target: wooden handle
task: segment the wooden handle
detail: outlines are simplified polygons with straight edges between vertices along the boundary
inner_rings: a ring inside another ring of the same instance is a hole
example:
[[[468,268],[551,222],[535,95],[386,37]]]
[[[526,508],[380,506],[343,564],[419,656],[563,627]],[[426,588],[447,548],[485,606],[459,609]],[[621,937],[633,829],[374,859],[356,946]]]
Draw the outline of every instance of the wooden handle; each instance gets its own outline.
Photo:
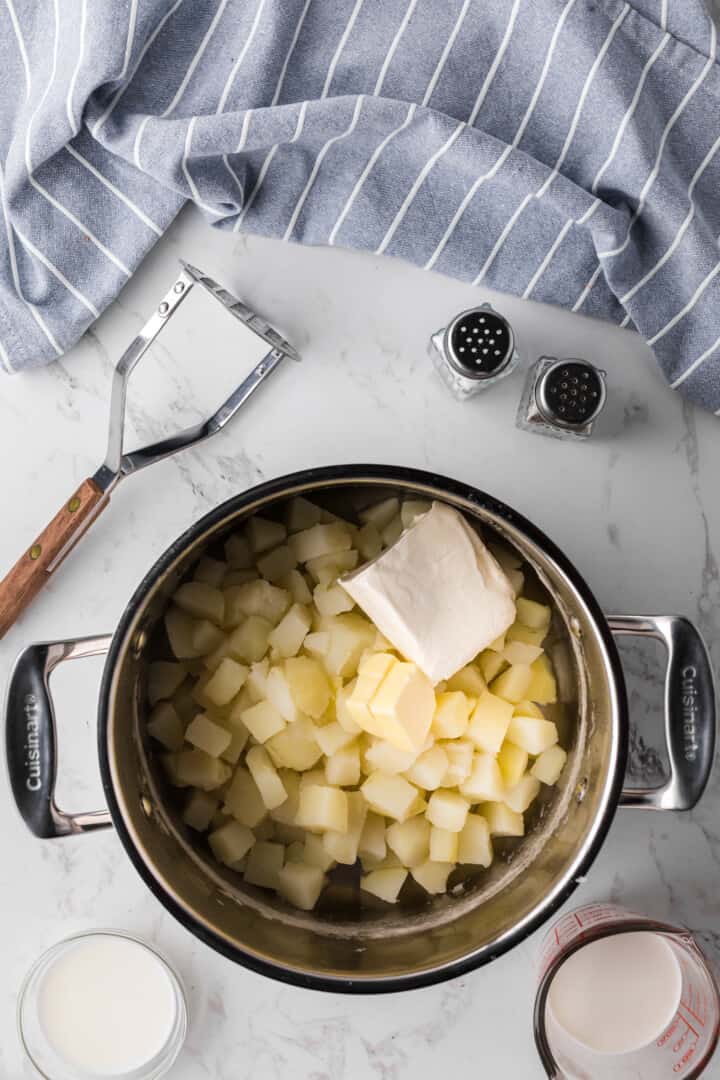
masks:
[[[84,481],[0,583],[0,639],[4,636],[23,611],[27,608],[65,556],[108,502],[108,497],[92,479],[88,478]]]

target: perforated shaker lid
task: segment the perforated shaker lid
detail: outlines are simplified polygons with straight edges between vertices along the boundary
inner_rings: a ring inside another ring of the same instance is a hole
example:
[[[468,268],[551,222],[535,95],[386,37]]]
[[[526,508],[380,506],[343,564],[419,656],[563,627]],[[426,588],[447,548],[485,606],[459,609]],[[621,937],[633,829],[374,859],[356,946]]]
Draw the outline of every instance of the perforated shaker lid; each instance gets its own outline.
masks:
[[[548,422],[567,428],[583,427],[595,419],[605,405],[606,389],[603,374],[593,364],[581,359],[569,359],[556,361],[542,374],[535,388],[535,395],[538,408]]]
[[[487,307],[480,307],[463,312],[454,319],[447,331],[447,349],[450,361],[455,368],[468,378],[482,380],[494,376],[510,363],[514,349],[514,336],[508,323],[501,315]]]

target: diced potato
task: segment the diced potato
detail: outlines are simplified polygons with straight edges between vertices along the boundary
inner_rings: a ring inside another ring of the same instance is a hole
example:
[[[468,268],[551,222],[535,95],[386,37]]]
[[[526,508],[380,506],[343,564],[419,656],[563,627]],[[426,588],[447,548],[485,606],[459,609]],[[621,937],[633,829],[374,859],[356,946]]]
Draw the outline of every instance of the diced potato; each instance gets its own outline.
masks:
[[[202,582],[194,581],[181,584],[176,591],[173,597],[174,602],[180,610],[197,619],[206,619],[219,626],[223,624],[224,612],[224,598],[221,590]]]
[[[281,732],[273,736],[265,745],[276,767],[290,768],[300,771],[305,771],[313,767],[322,756],[322,752],[315,739],[313,727],[310,721],[305,718],[293,722]]]
[[[178,766],[180,755],[178,752],[168,752],[161,755],[161,764],[164,772],[168,780],[172,786],[182,788],[190,786],[179,774]]]
[[[380,531],[399,513],[400,507],[399,500],[394,497],[389,497],[359,512],[358,517],[364,523],[371,523]]]
[[[387,828],[385,836],[387,845],[398,857],[404,866],[411,867],[419,865],[428,859],[429,855],[430,834],[431,830],[429,821],[424,816],[417,816],[403,822],[395,822]]]
[[[300,656],[287,659],[284,666],[284,673],[289,692],[299,711],[317,720],[324,714],[328,707],[331,696],[331,688],[325,671],[321,663],[313,658]]]
[[[372,811],[368,811],[365,820],[358,847],[358,853],[363,862],[374,860],[378,862],[384,859],[387,853],[387,847],[385,835],[385,818]]]
[[[316,583],[328,585],[337,580],[340,575],[355,569],[359,561],[359,551],[352,549],[346,550],[308,560],[305,566],[307,571]]]
[[[313,592],[313,599],[316,609],[324,616],[335,616],[349,611],[355,606],[355,602],[339,584],[333,585],[317,584]]]
[[[335,859],[326,849],[324,843],[324,838],[330,834],[324,834],[323,836],[307,833],[305,838],[304,849],[303,862],[308,865],[317,867],[323,871],[326,872],[335,865]]]
[[[514,787],[505,790],[502,801],[513,810],[518,813],[524,813],[535,799],[540,791],[540,781],[529,774],[525,774]]]
[[[326,785],[310,784],[300,787],[299,806],[296,823],[302,827],[312,831],[325,831],[331,829],[337,832],[347,832],[348,820],[348,801],[346,792]]]
[[[239,692],[248,676],[249,670],[245,665],[239,663],[231,658],[227,657],[221,661],[218,667],[204,687],[204,696],[217,706],[223,706],[229,703]]]
[[[220,756],[225,761],[233,765],[237,764],[249,738],[249,732],[238,716],[233,715],[222,719],[222,725],[228,732],[230,736],[230,742],[227,747]],[[216,722],[220,723],[220,719]]]
[[[504,742],[497,756],[497,762],[501,772],[504,785],[509,789],[515,786],[526,771],[528,760],[527,751],[510,742]]]
[[[265,691],[267,699],[280,713],[288,723],[293,723],[299,719],[300,712],[290,689],[284,667],[271,667],[267,677]]]
[[[148,720],[147,729],[150,735],[171,751],[181,751],[184,743],[183,725],[173,705],[167,701],[161,701],[153,709]]]
[[[419,793],[416,787],[400,776],[377,772],[373,772],[360,788],[367,803],[377,813],[403,822],[410,814]]]
[[[183,750],[178,754],[176,766],[179,779],[187,786],[198,787],[205,791],[213,790],[222,786],[230,778],[230,768],[217,758],[211,756],[199,749]]]
[[[327,654],[330,642],[330,634],[326,631],[312,632],[307,634],[303,642],[303,649],[313,657],[323,658]]]
[[[489,825],[487,819],[481,815],[470,813],[459,836],[457,862],[464,864],[479,865],[486,868],[493,862],[493,852]]]
[[[249,853],[243,875],[245,881],[252,885],[276,890],[278,882],[278,875],[283,866],[285,853],[283,845],[278,843],[258,841],[253,846]]]
[[[553,722],[533,717],[513,716],[508,727],[506,735],[507,740],[534,756],[540,754],[558,741],[557,728]]]
[[[213,672],[206,671],[196,679],[192,692],[192,697],[196,703],[204,709],[212,709],[216,707],[214,702],[205,695],[205,688],[213,676]],[[197,713],[198,709],[194,709],[193,716]]]
[[[229,587],[224,590],[225,602],[225,627],[230,628],[240,625],[244,618],[253,615],[260,616],[275,626],[290,607],[291,599],[290,595],[286,590],[261,579],[258,579],[245,584]]]
[[[270,632],[268,642],[280,657],[293,657],[297,655],[311,626],[311,615],[309,609],[298,604],[294,604],[285,615],[275,629]]]
[[[231,587],[246,584],[258,580],[258,572],[253,568],[245,569],[232,569],[228,571],[224,578],[222,586],[224,592]],[[226,616],[224,622],[224,626],[230,626],[232,624],[228,617],[227,603],[226,605]]]
[[[555,677],[547,656],[543,654],[534,661],[530,668],[532,677],[525,696],[538,704],[548,704],[557,702],[557,690]]]
[[[456,739],[441,744],[448,759],[448,768],[440,786],[445,787],[454,787],[460,785],[470,775],[474,751],[474,744],[468,740]]]
[[[264,553],[258,558],[256,563],[258,571],[263,578],[274,584],[280,583],[297,566],[297,561],[291,548],[287,545],[282,545]]]
[[[268,649],[274,630],[271,622],[259,615],[251,615],[232,631],[228,638],[228,651],[230,655],[247,664],[256,663],[263,659]]]
[[[397,661],[395,657],[387,653],[368,653],[361,660],[358,669],[358,675],[351,694],[347,700],[347,708],[351,715],[358,725],[369,731],[373,730],[377,725],[374,717],[370,710],[370,704],[381,684]]]
[[[326,779],[324,765],[320,765],[302,772],[300,776],[300,789],[308,785],[315,785],[326,786]]]
[[[446,863],[427,860],[426,862],[411,868],[410,872],[415,881],[430,894],[438,894],[446,891],[448,877],[455,867],[453,863]]]
[[[148,672],[148,697],[151,707],[159,701],[171,698],[179,688],[185,679],[186,673],[182,665],[172,662],[158,661],[150,664]]]
[[[209,826],[220,804],[216,796],[195,788],[190,793],[185,804],[182,817],[184,822],[190,827],[197,831],[204,832]]]
[[[269,815],[253,829],[253,831],[257,841],[269,841],[274,839],[275,831],[275,823]]]
[[[409,499],[402,502],[400,512],[403,529],[411,527],[417,518],[428,511],[431,507],[431,502],[424,500],[415,500]]]
[[[465,693],[460,691],[436,693],[436,705],[431,727],[433,734],[439,739],[453,739],[464,735],[469,725],[469,701]]]
[[[548,606],[540,604],[525,597],[519,597],[516,602],[517,616],[517,620],[525,626],[531,629],[540,630],[547,632],[549,628],[551,619],[551,610]]]
[[[336,717],[337,721],[344,730],[349,733],[355,735],[361,731],[360,727],[353,718],[347,706],[347,702],[352,695],[355,687],[356,680],[353,680],[346,685],[339,688],[336,693],[335,704]]]
[[[359,844],[367,812],[367,805],[360,792],[352,791],[346,793],[347,807],[347,824],[345,830],[327,830],[323,836],[323,845],[328,853],[341,865],[353,865],[357,859]]]
[[[433,792],[429,798],[425,816],[432,825],[454,832],[459,832],[464,825],[469,809],[469,803],[462,795],[447,789],[440,789]]]
[[[360,554],[365,561],[369,561],[377,557],[382,552],[382,539],[379,531],[373,523],[369,522],[362,527],[359,531],[356,540]]]
[[[199,714],[189,725],[185,734],[186,741],[213,757],[220,757],[230,744],[231,740],[231,734],[205,714]]]
[[[266,658],[251,664],[249,673],[245,685],[254,702],[258,702],[265,699],[266,694],[266,686],[269,669],[269,662]]]
[[[393,664],[376,691],[369,706],[373,719],[373,725],[370,731],[401,749],[420,751],[428,735],[435,707],[435,696],[431,682],[416,664],[397,661]],[[358,723],[363,724],[359,717],[354,716]],[[384,654],[375,654],[373,659]]]
[[[298,561],[303,563],[321,556],[332,554],[352,548],[352,539],[351,532],[347,525],[338,521],[326,524],[316,524],[308,529],[291,535],[288,542]]]
[[[518,642],[537,647],[541,646],[547,634],[547,630],[536,630],[525,626],[520,622],[516,622],[507,630],[506,639],[507,643]]]
[[[329,620],[327,628],[330,634],[330,645],[323,662],[330,674],[350,678],[356,674],[358,664],[363,653],[373,642],[375,635],[375,628],[367,619],[356,613],[346,613]]]
[[[302,910],[311,910],[316,904],[325,883],[325,876],[322,870],[317,867],[301,863],[287,863],[278,874],[277,891],[283,898],[296,907]]]
[[[220,862],[230,867],[234,867],[247,853],[256,841],[252,831],[235,820],[231,820],[213,832],[209,834],[208,841],[214,856]]]
[[[518,641],[511,641],[506,644],[502,651],[503,657],[510,665],[531,665],[542,653],[543,649],[539,646],[528,644]]]
[[[533,702],[528,700],[524,700],[515,705],[513,712],[513,716],[523,716],[534,717],[538,719],[545,719],[544,714],[541,708]]]
[[[508,581],[509,580],[515,596],[517,598],[524,587],[525,579],[523,572],[518,569],[512,569],[507,572]]]
[[[360,752],[358,744],[354,742],[339,749],[327,758],[325,766],[326,779],[329,784],[345,787],[353,786],[359,783],[361,771],[360,766]]]
[[[434,862],[455,863],[458,859],[459,838],[464,832],[473,815],[469,815],[461,833],[453,832],[432,826],[430,830],[429,849],[429,859]]]
[[[283,730],[286,726],[286,722],[277,709],[268,701],[262,701],[241,712],[240,717],[243,724],[258,743],[263,744],[269,739]]]
[[[505,736],[513,714],[513,705],[497,696],[487,689],[481,695],[470,719],[467,735],[480,750],[495,754],[499,751]]]
[[[383,543],[386,547],[390,547],[395,544],[402,534],[403,530],[402,520],[399,513],[381,530],[381,536]]]
[[[406,773],[408,779],[419,787],[427,791],[440,787],[449,767],[448,757],[444,749],[440,746],[436,745],[419,756]]]
[[[253,746],[246,755],[246,765],[259,791],[264,804],[268,810],[275,809],[287,800],[287,793],[278,774],[265,749],[261,746]]]
[[[264,518],[256,514],[250,518],[246,527],[246,531],[251,551],[256,554],[275,547],[283,542],[286,536],[286,529],[284,524]]]
[[[193,648],[198,656],[206,656],[216,650],[224,640],[224,635],[222,630],[213,623],[206,619],[200,619],[193,624],[191,640]]]
[[[490,685],[490,691],[497,696],[515,704],[526,697],[532,680],[530,665],[518,664],[510,667],[500,674]]]
[[[494,652],[503,653],[505,645],[505,632],[489,644],[488,648]]]
[[[470,775],[460,786],[460,793],[474,803],[498,800],[502,800],[505,789],[501,771],[496,758],[491,753],[479,752],[474,756]]]
[[[299,570],[294,569],[279,582],[282,588],[289,592],[294,603],[305,605],[311,604],[312,598],[312,593],[304,576]]]
[[[305,861],[305,839],[306,835],[304,830],[300,830],[302,837],[289,844],[285,852],[285,857],[286,865],[290,863],[303,864]]]
[[[486,683],[479,669],[473,664],[469,664],[462,668],[457,672],[447,681],[446,690],[453,692],[462,692],[471,697],[479,698],[486,688]]]
[[[364,758],[367,772],[378,771],[392,775],[403,773],[412,766],[418,755],[415,751],[400,750],[387,741],[375,739],[365,751]]]
[[[182,684],[172,697],[172,704],[179,716],[185,726],[194,717],[198,710],[197,705],[193,696],[193,685],[189,680]]]
[[[347,732],[335,721],[315,729],[315,738],[324,755],[329,757],[354,741],[356,736],[351,733]]]
[[[219,630],[220,638],[218,644],[215,649],[203,656],[203,665],[210,673],[215,672],[222,661],[229,655],[230,645],[230,636]],[[205,625],[213,625],[208,623]]]
[[[396,903],[403,885],[408,875],[408,871],[404,868],[381,868],[373,870],[361,878],[360,885],[361,889],[389,903]]]
[[[236,769],[231,782],[225,794],[224,809],[242,824],[252,829],[256,827],[267,815],[267,810],[255,782],[247,769],[241,766]]]
[[[252,566],[252,555],[249,543],[246,537],[238,532],[229,536],[225,543],[224,548],[226,558],[229,566],[234,569],[246,569]]]
[[[200,559],[195,568],[193,576],[194,580],[218,588],[222,582],[228,569],[228,564],[222,561],[206,556],[205,556]]]
[[[537,758],[530,771],[531,775],[543,783],[551,786],[556,784],[567,760],[567,753],[558,745],[554,745],[541,753]]]
[[[287,793],[287,800],[269,812],[270,818],[280,825],[295,828],[295,823],[299,802],[300,774],[290,769],[280,768],[278,774]],[[276,825],[276,833],[279,839],[282,839],[279,832],[278,825]],[[293,835],[292,839],[299,838]]]
[[[522,837],[524,833],[524,824],[522,814],[515,812],[503,803],[494,801],[483,804],[480,809],[483,817],[488,821],[490,836],[507,837]]]
[[[166,611],[164,617],[165,628],[171,650],[176,659],[180,660],[194,658],[198,655],[192,642],[192,636],[194,624],[194,619],[178,608],[173,606]]]
[[[320,507],[300,495],[290,500],[287,506],[285,515],[288,532],[295,532],[308,529],[322,520],[325,512]]]

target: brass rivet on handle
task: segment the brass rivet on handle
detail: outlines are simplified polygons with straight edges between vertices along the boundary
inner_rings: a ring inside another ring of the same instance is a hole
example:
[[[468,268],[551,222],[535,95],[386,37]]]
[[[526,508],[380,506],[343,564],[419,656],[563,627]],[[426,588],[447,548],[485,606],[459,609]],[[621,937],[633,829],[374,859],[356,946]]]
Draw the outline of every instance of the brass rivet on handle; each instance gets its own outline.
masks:
[[[42,549],[41,545],[36,543],[31,548],[29,554],[30,559],[34,560],[38,559],[42,552]]]
[[[81,499],[77,496],[73,496],[69,502],[67,508],[70,513],[74,513],[79,508],[81,504]]]

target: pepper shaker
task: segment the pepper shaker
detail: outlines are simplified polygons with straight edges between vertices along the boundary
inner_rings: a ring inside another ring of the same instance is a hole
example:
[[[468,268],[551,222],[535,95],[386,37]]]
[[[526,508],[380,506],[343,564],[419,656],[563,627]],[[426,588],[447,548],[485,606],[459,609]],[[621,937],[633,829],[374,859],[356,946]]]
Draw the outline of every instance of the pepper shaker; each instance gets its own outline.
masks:
[[[562,439],[585,439],[591,435],[594,424],[606,401],[606,372],[583,359],[577,358],[559,359],[555,357],[541,356],[528,375],[517,415],[517,426],[525,430]]]
[[[431,336],[429,351],[434,365],[453,395],[460,400],[468,398],[508,375],[520,359],[515,346],[515,337],[509,322],[486,302],[477,307],[461,312],[449,324]]]

